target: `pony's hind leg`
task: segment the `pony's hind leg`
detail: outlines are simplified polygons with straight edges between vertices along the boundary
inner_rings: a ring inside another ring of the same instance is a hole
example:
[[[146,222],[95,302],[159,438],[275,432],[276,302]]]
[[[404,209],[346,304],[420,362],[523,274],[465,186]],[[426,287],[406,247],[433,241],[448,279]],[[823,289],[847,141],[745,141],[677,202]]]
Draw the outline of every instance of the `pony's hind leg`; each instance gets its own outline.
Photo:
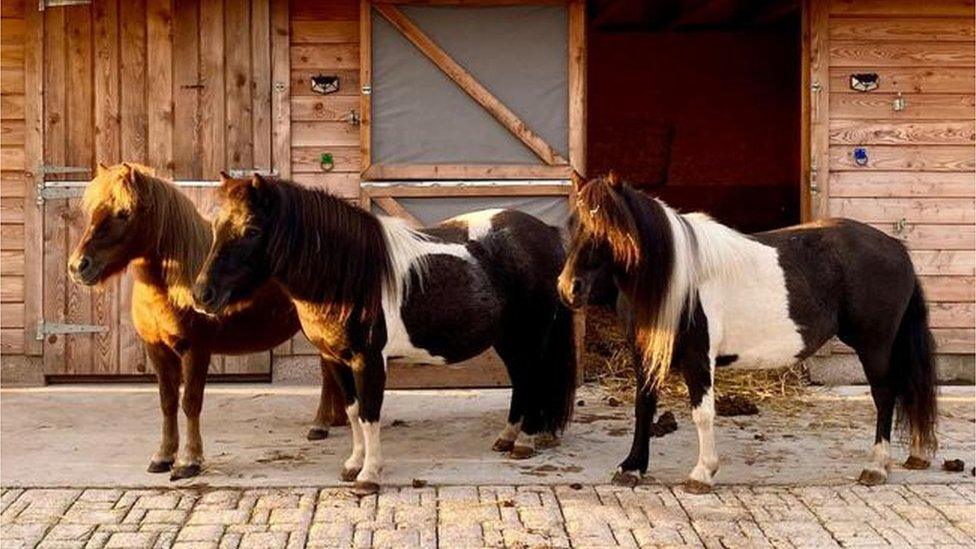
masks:
[[[859,356],[871,386],[871,392],[877,411],[875,440],[870,461],[863,469],[858,479],[859,483],[865,485],[878,485],[886,483],[890,466],[890,443],[894,409],[896,398],[896,393],[889,381],[889,352],[875,352],[867,353],[861,352]]]
[[[340,366],[332,360],[321,358],[320,363],[322,382],[319,402],[315,418],[307,434],[307,440],[320,440],[328,437],[330,427],[334,425],[342,425],[341,413],[336,410],[336,399],[340,398],[340,390],[333,374],[333,369]]]
[[[152,473],[170,472],[175,461],[179,445],[178,413],[179,407],[179,395],[181,376],[179,357],[166,347],[157,345],[148,345],[147,350],[157,376],[162,416],[162,437],[159,449],[152,457],[147,470]]]
[[[633,487],[639,483],[642,476],[646,473],[649,460],[651,425],[656,410],[658,396],[656,386],[641,382],[640,368],[638,369],[636,396],[634,405],[635,421],[635,429],[631,448],[629,454],[620,464],[612,479],[613,484]]]
[[[683,364],[683,372],[692,405],[692,417],[698,431],[699,445],[699,458],[685,485],[686,490],[693,493],[703,493],[711,490],[714,477],[719,468],[719,458],[716,450],[713,426],[715,413],[713,384],[714,380],[714,361],[705,357],[688,357]]]
[[[524,411],[524,388],[522,379],[516,377],[521,374],[506,361],[506,364],[512,385],[510,404],[506,425],[499,434],[493,444],[492,449],[499,452],[512,452],[516,441],[521,431],[521,427]]]
[[[203,461],[203,445],[200,427],[200,420],[207,372],[210,360],[210,352],[190,348],[182,357],[182,368],[185,385],[182,403],[183,410],[186,417],[186,442],[178,460],[171,473],[170,480],[177,480],[196,476],[202,471]]]

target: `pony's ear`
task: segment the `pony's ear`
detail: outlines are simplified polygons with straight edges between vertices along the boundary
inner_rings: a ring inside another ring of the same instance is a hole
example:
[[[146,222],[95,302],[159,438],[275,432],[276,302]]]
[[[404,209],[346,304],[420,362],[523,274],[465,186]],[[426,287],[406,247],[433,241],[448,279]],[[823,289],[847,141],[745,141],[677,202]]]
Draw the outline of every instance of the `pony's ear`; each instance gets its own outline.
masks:
[[[575,193],[579,193],[582,189],[586,183],[586,179],[582,176],[575,170],[572,170],[571,179],[572,187]]]
[[[124,185],[133,185],[137,176],[137,170],[135,170],[131,164],[124,162],[122,163],[123,171],[122,169],[121,179]]]
[[[253,173],[251,179],[251,186],[257,190],[264,190],[272,184],[269,180],[257,173]]]
[[[221,186],[225,187],[234,182],[234,178],[233,178],[225,171],[221,170],[219,173],[219,177]]]
[[[618,175],[614,170],[610,170],[606,176],[606,180],[611,188],[617,190],[622,186],[622,182]]]
[[[96,166],[96,168],[95,173],[96,177],[103,175],[103,173],[109,170],[109,168],[106,164],[102,162],[98,162]]]

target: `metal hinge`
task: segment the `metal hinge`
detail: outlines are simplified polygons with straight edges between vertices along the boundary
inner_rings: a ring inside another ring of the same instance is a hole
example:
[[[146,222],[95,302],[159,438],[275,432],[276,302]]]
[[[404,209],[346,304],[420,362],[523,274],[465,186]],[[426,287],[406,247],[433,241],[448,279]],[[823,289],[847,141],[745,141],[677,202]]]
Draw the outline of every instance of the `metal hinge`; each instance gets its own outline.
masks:
[[[274,177],[278,176],[279,172],[275,169],[265,169],[251,168],[249,169],[232,169],[228,170],[228,174],[233,178],[237,179],[246,178],[254,174]]]
[[[371,86],[369,85],[363,85],[361,88],[361,93],[364,95],[371,95]]]
[[[78,334],[101,333],[106,333],[110,329],[106,326],[100,325],[72,324],[47,322],[43,320],[39,320],[36,327],[35,340],[42,341],[49,335]]]
[[[88,184],[84,182],[43,181],[43,180],[36,185],[35,201],[38,207],[42,207],[47,200],[76,198],[82,196],[87,185]],[[71,172],[59,172],[62,173],[73,173]]]
[[[811,194],[816,194],[820,192],[818,181],[819,172],[818,165],[816,158],[811,159],[809,179],[809,190]]]

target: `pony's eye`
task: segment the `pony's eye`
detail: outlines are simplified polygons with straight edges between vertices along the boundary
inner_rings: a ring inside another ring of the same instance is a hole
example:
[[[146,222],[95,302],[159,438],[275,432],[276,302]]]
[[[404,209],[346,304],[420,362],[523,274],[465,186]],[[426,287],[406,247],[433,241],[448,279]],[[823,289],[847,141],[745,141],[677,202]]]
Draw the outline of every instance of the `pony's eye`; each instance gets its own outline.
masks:
[[[258,227],[248,226],[244,232],[244,236],[248,238],[255,238],[260,237],[261,231]]]
[[[116,218],[120,220],[124,221],[128,220],[130,216],[130,212],[127,210],[121,210],[116,213]]]

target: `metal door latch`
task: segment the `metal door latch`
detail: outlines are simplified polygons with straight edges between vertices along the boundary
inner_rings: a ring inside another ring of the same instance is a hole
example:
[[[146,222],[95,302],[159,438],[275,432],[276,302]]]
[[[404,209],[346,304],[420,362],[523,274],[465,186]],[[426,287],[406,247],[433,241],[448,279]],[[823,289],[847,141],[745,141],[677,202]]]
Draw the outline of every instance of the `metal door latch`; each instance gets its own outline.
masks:
[[[35,340],[42,341],[49,335],[82,334],[101,333],[105,333],[109,331],[108,326],[98,325],[75,324],[47,322],[43,320],[39,320],[36,327]]]

